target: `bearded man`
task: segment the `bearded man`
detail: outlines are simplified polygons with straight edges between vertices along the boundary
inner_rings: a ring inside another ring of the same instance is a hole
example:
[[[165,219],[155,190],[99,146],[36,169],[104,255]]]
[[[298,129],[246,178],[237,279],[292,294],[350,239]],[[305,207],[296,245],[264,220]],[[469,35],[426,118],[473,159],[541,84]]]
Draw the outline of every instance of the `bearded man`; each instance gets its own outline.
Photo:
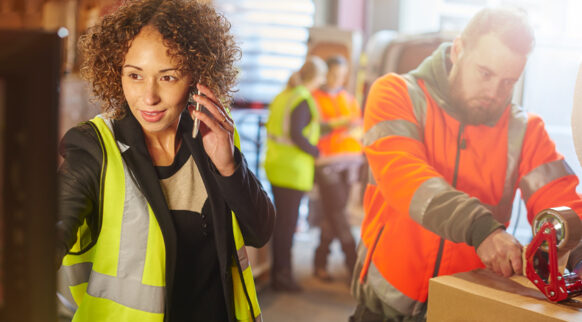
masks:
[[[522,246],[506,229],[510,221],[513,200],[518,187],[525,202],[530,222],[542,209],[559,206],[573,206],[580,199],[575,190],[578,179],[555,148],[545,129],[542,119],[511,103],[513,89],[523,71],[534,44],[534,36],[526,16],[519,11],[499,8],[486,8],[477,13],[453,43],[444,43],[414,70],[404,75],[388,74],[378,79],[371,88],[366,105],[364,120],[364,150],[372,174],[364,198],[365,217],[362,224],[360,245],[352,282],[352,293],[359,302],[351,321],[391,321],[420,320],[425,319],[429,279],[436,276],[453,274],[485,267],[505,277],[522,273]],[[582,258],[580,249],[575,248],[570,257],[571,268]]]

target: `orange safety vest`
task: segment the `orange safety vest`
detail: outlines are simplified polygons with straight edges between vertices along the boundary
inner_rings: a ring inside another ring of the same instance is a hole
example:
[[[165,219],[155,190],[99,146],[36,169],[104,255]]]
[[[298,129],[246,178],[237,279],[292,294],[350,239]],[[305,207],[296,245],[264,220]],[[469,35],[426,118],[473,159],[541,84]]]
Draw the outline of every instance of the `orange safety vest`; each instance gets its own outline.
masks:
[[[535,214],[544,209],[578,200],[575,190],[578,180],[561,156],[545,130],[541,118],[525,112],[517,106],[509,105],[495,125],[463,125],[447,113],[431,95],[423,80],[409,75],[388,74],[378,79],[371,88],[364,118],[364,149],[372,175],[364,196],[365,217],[361,229],[362,244],[359,250],[359,282],[352,291],[362,303],[384,303],[406,315],[417,315],[427,299],[429,278],[438,275],[447,275],[484,267],[474,248],[464,238],[470,235],[470,231],[444,238],[434,232],[450,220],[455,222],[451,227],[469,227],[470,223],[462,222],[472,214],[463,212],[457,217],[431,221],[424,217],[433,199],[444,191],[459,195],[466,194],[466,206],[472,206],[490,214],[500,223],[509,225],[513,198],[518,187],[525,202],[530,222]],[[376,297],[372,300],[361,298],[371,294]]]
[[[361,111],[356,101],[347,91],[343,89],[334,94],[329,93],[320,89],[317,89],[311,93],[318,106],[320,113],[321,121],[326,122],[341,118],[347,118],[353,122],[358,122],[361,118]],[[322,157],[343,154],[360,154],[362,151],[362,146],[359,140],[350,133],[349,129],[345,128],[336,128],[329,133],[320,137],[317,145]]]

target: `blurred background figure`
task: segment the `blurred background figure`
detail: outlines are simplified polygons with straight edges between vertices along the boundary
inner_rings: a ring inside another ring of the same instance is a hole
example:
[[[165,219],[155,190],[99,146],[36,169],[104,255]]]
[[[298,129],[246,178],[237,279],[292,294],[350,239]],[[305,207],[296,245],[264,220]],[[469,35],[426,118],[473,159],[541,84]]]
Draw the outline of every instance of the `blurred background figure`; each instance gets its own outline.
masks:
[[[300,292],[302,288],[293,277],[291,267],[291,250],[293,237],[296,227],[300,202],[306,191],[310,191],[313,187],[315,159],[319,156],[319,151],[316,145],[320,135],[319,112],[310,92],[319,87],[325,80],[326,66],[324,61],[315,56],[310,56],[299,70],[291,75],[285,89],[274,98],[269,108],[269,118],[266,125],[268,140],[264,167],[268,179],[271,184],[277,214],[272,244],[273,264],[271,269],[272,275],[271,286],[278,291]]]
[[[314,275],[324,281],[333,281],[327,270],[327,260],[330,250],[330,245],[335,238],[339,239],[345,258],[345,264],[350,276],[354,266],[356,257],[355,242],[348,219],[346,209],[352,184],[358,181],[361,166],[363,162],[362,147],[360,142],[362,117],[359,105],[353,96],[347,92],[344,88],[348,73],[348,63],[344,56],[338,55],[333,55],[326,60],[328,70],[325,84],[316,90],[312,94],[318,106],[321,119],[321,135],[318,145],[320,156],[316,163],[315,177],[318,186],[322,209],[322,217],[320,223],[321,230],[319,244],[315,252],[314,261]]]

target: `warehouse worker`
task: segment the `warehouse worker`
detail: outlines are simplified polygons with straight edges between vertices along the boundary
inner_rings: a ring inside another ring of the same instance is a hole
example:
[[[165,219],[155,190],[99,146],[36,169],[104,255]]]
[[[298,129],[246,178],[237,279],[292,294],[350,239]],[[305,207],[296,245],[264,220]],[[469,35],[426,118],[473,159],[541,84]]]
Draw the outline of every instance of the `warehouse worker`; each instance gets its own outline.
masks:
[[[316,56],[309,56],[299,70],[291,75],[285,89],[274,98],[269,107],[269,116],[266,126],[268,139],[264,166],[267,177],[270,182],[274,199],[277,215],[272,243],[273,259],[271,285],[274,290],[288,292],[300,292],[302,288],[293,276],[291,264],[291,252],[293,237],[296,227],[300,203],[304,194],[312,189],[314,178],[314,163],[319,153],[317,146],[320,132],[318,111],[312,96],[311,91],[321,86],[325,79],[326,67],[325,62]]]
[[[567,206],[580,199],[575,190],[578,180],[551,141],[541,119],[510,103],[514,86],[521,75],[534,42],[533,32],[523,13],[509,9],[487,8],[477,13],[453,43],[444,43],[416,69],[405,75],[388,74],[378,79],[371,88],[364,117],[364,149],[372,174],[364,198],[365,215],[352,286],[352,292],[359,302],[351,321],[401,321],[425,316],[429,278],[485,267],[504,277],[522,272],[521,244],[505,230],[510,220],[512,204],[516,189],[520,188],[530,222],[539,211],[554,206]]]
[[[321,154],[316,163],[316,179],[323,212],[320,224],[321,229],[319,245],[316,249],[314,257],[314,276],[324,281],[333,281],[332,277],[327,270],[327,260],[330,250],[330,245],[335,238],[339,239],[345,257],[344,261],[350,277],[356,260],[356,244],[352,234],[346,207],[349,199],[352,184],[359,179],[360,168],[363,162],[362,146],[360,142],[362,118],[360,107],[356,100],[344,87],[348,74],[349,67],[346,59],[340,55],[335,55],[326,59],[328,71],[325,84],[312,93],[320,111],[322,134],[317,145]]]
[[[243,156],[236,146],[234,123],[227,110],[236,76],[233,61],[241,54],[229,32],[230,24],[209,5],[194,1],[176,0],[130,0],[89,30],[79,43],[85,59],[82,70],[102,104],[104,113],[67,131],[62,144],[64,161],[59,170],[59,255],[64,256],[60,271],[70,287],[61,294],[77,306],[73,321],[261,321],[261,315],[245,245],[261,247],[270,239],[275,217],[274,208],[258,180],[249,169]],[[204,107],[200,112],[194,108],[196,102]]]

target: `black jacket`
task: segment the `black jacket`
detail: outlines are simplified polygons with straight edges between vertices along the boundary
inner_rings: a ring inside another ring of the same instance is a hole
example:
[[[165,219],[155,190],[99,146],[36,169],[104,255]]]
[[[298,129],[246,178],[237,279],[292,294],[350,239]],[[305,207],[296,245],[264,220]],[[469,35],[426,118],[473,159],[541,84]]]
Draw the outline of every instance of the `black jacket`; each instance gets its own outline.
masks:
[[[246,161],[238,149],[235,149],[235,159],[238,165],[234,174],[228,177],[222,177],[215,168],[205,152],[200,135],[194,140],[192,134],[193,121],[185,110],[181,116],[178,133],[194,158],[208,193],[208,200],[212,214],[215,240],[225,298],[229,311],[229,320],[234,320],[232,284],[230,265],[235,249],[232,232],[231,209],[236,214],[246,246],[260,247],[266,244],[273,230],[275,211],[270,199],[258,180],[248,168]],[[67,131],[61,143],[60,150],[64,160],[59,169],[59,221],[57,225],[59,237],[58,254],[62,257],[75,242],[77,229],[86,217],[91,228],[93,242],[98,236],[100,222],[99,213],[99,182],[102,160],[102,153],[98,137],[91,125],[84,123]],[[140,125],[130,112],[126,117],[113,123],[114,134],[117,141],[131,147],[121,154],[138,186],[150,204],[160,226],[166,248],[166,313],[165,320],[168,321],[172,313],[171,298],[176,258],[176,235],[173,222],[152,161],[147,150],[143,133]]]

